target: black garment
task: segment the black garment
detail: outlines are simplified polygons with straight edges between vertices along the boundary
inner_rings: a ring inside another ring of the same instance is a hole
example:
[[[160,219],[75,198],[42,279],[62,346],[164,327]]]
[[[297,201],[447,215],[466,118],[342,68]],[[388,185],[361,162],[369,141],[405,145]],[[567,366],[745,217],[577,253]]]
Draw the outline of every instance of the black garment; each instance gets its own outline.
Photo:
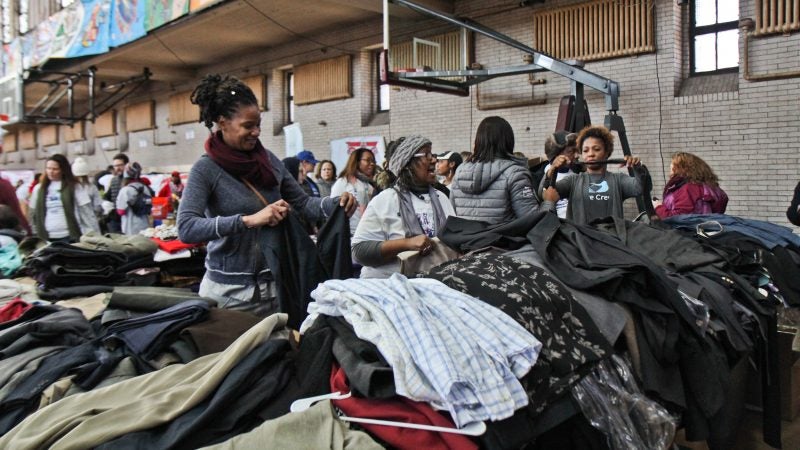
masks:
[[[307,315],[307,305],[311,300],[310,293],[320,283],[326,280],[325,270],[320,260],[319,253],[315,244],[308,235],[302,225],[294,214],[290,214],[276,226],[259,234],[259,247],[267,266],[271,271],[277,286],[277,297],[280,307],[280,311],[289,314],[287,327],[297,329]]]
[[[122,342],[135,355],[139,356],[146,360],[152,359],[164,350],[177,336],[185,327],[203,320],[207,317],[209,308],[208,304],[201,300],[190,300],[150,315],[115,323],[109,327],[103,341],[107,345],[115,346]]]
[[[271,339],[261,344],[254,349],[231,370],[211,396],[173,420],[160,426],[147,430],[126,434],[96,447],[100,449],[194,449],[224,440],[232,432],[240,431],[241,422],[248,423],[252,414],[261,403],[272,398],[280,392],[291,376],[290,364],[286,356],[291,347],[286,339]]]
[[[63,307],[55,305],[44,305],[34,304],[20,316],[13,320],[4,322],[0,322],[0,330],[6,330],[22,323],[28,322],[47,315],[63,310]]]
[[[461,253],[466,253],[470,251],[487,247],[496,247],[508,250],[516,250],[529,242],[526,235],[541,218],[544,212],[536,212],[518,218],[513,221],[491,226],[487,223],[453,216],[448,217],[442,230],[439,235],[440,240],[450,247]]]
[[[53,383],[67,374],[74,368],[95,360],[95,344],[89,343],[70,348],[50,356],[44,359],[35,373],[23,380],[16,388],[0,401],[0,435],[5,434],[38,408],[42,392]]]
[[[108,251],[83,249],[66,243],[54,242],[49,245],[34,252],[24,265],[24,269],[48,289],[53,287],[76,286],[91,284],[116,284],[125,281],[124,272],[120,273],[117,268],[128,262],[127,255]]]
[[[42,299],[52,301],[57,301],[69,299],[76,297],[89,297],[101,293],[109,292],[113,291],[114,287],[110,285],[78,285],[80,286],[64,287],[57,287],[49,289],[43,288],[44,287],[37,289],[37,295]]]
[[[561,395],[593,368],[595,364],[611,352],[611,345],[599,331],[590,316],[559,281],[540,268],[516,258],[486,254],[476,254],[443,264],[433,269],[427,276],[441,281],[450,287],[475,297],[501,310],[515,320],[540,341],[543,345],[535,365],[522,381],[530,399],[529,408],[534,416],[543,411],[551,401]],[[496,283],[488,280],[503,280]]]
[[[195,357],[206,355],[223,351],[250,328],[259,323],[262,319],[252,314],[223,308],[212,308],[209,312],[208,319],[196,324],[191,325],[180,331],[180,339],[189,343],[191,348],[195,349]]]
[[[786,212],[787,219],[794,225],[800,226],[800,214],[798,214],[798,206],[800,206],[800,183],[799,181],[794,190],[794,194],[791,202],[789,207]]]
[[[625,247],[636,251],[644,255],[653,262],[662,267],[675,272],[688,272],[701,268],[705,271],[716,269],[723,270],[726,266],[725,260],[719,253],[708,250],[695,241],[686,237],[681,233],[670,228],[663,228],[639,222],[633,222],[613,217],[610,217],[592,222],[593,227],[617,237]]]
[[[61,310],[39,317],[30,321],[22,322],[14,326],[0,331],[0,359],[19,354],[36,347],[47,346],[76,346],[93,339],[95,335],[91,326],[80,311],[75,309],[61,309]]]
[[[349,221],[344,208],[337,205],[333,212],[319,231],[317,235],[317,247],[320,257],[321,262],[329,279],[344,279],[351,278],[353,273]]]
[[[297,352],[292,358],[292,370],[293,374],[281,392],[277,397],[261,406],[260,410],[253,418],[250,429],[258,425],[265,420],[271,420],[289,413],[289,409],[292,402],[300,398],[304,398],[331,393],[330,377],[333,363],[332,346],[335,335],[332,329],[323,321],[317,320],[304,334]]]
[[[359,396],[367,398],[389,398],[396,395],[393,370],[374,344],[357,337],[351,325],[343,317],[322,316],[318,319],[325,322],[337,333],[333,345],[333,353],[341,368],[345,371],[351,387]]]
[[[200,300],[208,304],[209,307],[214,307],[218,304],[215,300],[201,297],[195,293],[187,289],[179,288],[155,287],[125,286],[127,287],[115,287],[109,301],[108,307],[141,311],[157,312],[190,300]]]

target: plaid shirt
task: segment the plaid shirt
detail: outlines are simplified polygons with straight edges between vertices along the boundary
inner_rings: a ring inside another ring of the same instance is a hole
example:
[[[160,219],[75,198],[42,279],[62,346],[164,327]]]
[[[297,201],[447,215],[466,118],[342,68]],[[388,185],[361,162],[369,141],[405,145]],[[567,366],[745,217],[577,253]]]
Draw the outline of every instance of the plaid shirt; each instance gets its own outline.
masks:
[[[307,307],[310,315],[303,324],[302,332],[312,324],[317,315],[342,316],[352,325],[357,336],[376,345],[393,369],[397,393],[411,399],[430,403],[438,409],[448,410],[459,427],[474,421],[499,420],[509,417],[518,409],[528,404],[528,398],[518,379],[526,374],[536,361],[542,344],[514,320],[498,309],[475,298],[452,289],[437,280],[427,279],[410,279],[395,273],[390,279],[363,279],[331,280],[319,285],[311,295],[316,300]]]

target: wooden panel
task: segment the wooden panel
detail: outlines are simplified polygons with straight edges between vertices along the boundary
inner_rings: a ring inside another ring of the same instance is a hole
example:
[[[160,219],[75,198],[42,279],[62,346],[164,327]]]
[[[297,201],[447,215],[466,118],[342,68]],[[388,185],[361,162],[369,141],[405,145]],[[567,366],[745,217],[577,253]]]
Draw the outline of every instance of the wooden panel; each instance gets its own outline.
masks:
[[[128,106],[125,110],[127,126],[127,131],[132,132],[151,129],[155,128],[155,106],[154,101],[151,100]]]
[[[654,34],[653,0],[600,0],[580,4],[544,10],[534,14],[535,47],[539,50],[560,59],[577,59],[586,61],[603,59],[651,52],[655,51]]]
[[[51,146],[59,144],[58,125],[45,125],[38,128],[38,132],[39,136],[39,141],[42,146]]]
[[[3,136],[3,152],[9,153],[18,152],[17,139],[17,133],[9,133]]]
[[[430,67],[433,70],[463,70],[467,66],[467,62],[462,60],[462,44],[461,33],[457,31],[423,38],[426,40],[439,44],[441,52],[441,61],[435,58],[436,53],[432,51],[431,47],[424,45],[417,45],[418,57],[417,65]],[[413,59],[413,41],[406,41],[392,45],[390,49],[391,66],[394,71],[401,69],[410,69],[414,68]]]
[[[116,110],[110,110],[95,119],[95,137],[102,137],[117,135],[116,120]]]
[[[25,149],[33,149],[37,147],[36,134],[36,129],[28,129],[20,132],[19,139],[18,143],[20,148]]]
[[[200,115],[199,106],[192,104],[190,100],[192,91],[184,92],[172,95],[169,99],[169,124],[174,125],[186,123],[198,122],[200,119]]]
[[[352,84],[351,55],[344,55],[339,57],[295,67],[294,76],[295,95],[294,100],[295,104],[301,105],[352,97]]]
[[[73,142],[85,140],[85,123],[82,121],[74,123],[72,127],[68,126],[64,126],[65,138],[67,142]]]
[[[261,74],[245,78],[241,80],[253,91],[258,101],[259,109],[262,110],[266,110],[267,101],[266,92],[266,77]]]

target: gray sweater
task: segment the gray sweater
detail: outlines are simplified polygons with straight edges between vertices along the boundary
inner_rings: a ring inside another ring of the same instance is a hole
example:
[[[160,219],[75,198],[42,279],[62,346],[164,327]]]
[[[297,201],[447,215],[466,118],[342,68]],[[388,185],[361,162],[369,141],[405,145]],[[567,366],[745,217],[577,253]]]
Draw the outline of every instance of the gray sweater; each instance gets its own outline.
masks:
[[[458,167],[451,185],[450,198],[455,209],[456,215],[463,218],[497,224],[507,222],[540,209],[532,184],[532,178],[524,160],[516,159],[498,159],[492,162],[464,163]],[[549,210],[554,208],[552,202],[544,202],[542,206]]]
[[[272,232],[272,228],[267,226],[248,229],[242,221],[242,216],[253,214],[264,208],[263,203],[244,183],[221,168],[205,155],[192,166],[180,205],[177,223],[179,238],[186,243],[208,242],[206,262],[206,276],[216,282],[225,284],[254,285],[257,274],[267,271],[259,244],[260,233]],[[259,191],[269,203],[282,199],[288,202],[293,210],[312,222],[328,216],[338,203],[338,199],[309,197],[274,154],[267,151],[278,185],[270,190],[259,186]]]

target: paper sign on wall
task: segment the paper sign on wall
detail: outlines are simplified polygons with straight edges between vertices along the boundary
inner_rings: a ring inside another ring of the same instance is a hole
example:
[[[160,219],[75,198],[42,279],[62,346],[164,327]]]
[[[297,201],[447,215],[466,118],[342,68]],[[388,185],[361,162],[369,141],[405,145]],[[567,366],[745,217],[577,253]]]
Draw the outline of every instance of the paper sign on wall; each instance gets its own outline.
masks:
[[[330,141],[331,155],[331,159],[339,172],[346,166],[350,154],[354,151],[362,147],[370,149],[374,154],[377,165],[380,167],[384,159],[385,151],[385,141],[383,136],[364,136],[360,137],[349,137]]]

